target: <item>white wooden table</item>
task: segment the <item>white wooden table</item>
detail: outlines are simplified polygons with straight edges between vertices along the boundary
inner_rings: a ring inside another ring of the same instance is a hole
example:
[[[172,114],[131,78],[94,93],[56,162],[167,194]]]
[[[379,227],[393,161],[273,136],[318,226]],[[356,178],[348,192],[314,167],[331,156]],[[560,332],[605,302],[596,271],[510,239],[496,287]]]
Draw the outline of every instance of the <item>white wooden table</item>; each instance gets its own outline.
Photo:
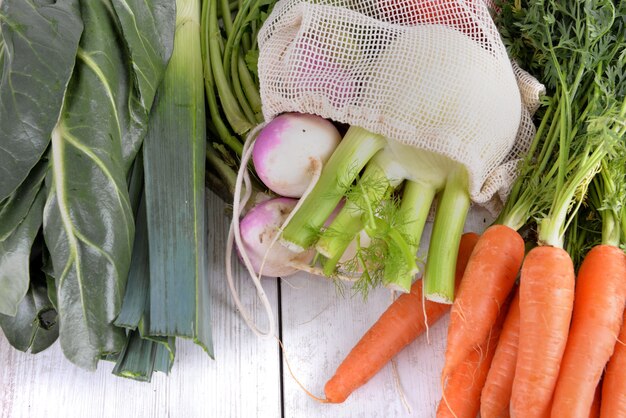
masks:
[[[209,221],[213,227],[210,233],[210,274],[216,360],[212,360],[191,342],[178,340],[176,361],[170,376],[156,373],[150,383],[140,383],[111,375],[112,364],[101,362],[96,372],[89,372],[76,368],[64,358],[58,344],[35,356],[15,351],[0,335],[0,418],[169,417],[262,418],[285,417],[355,418],[362,417],[433,417],[440,398],[439,375],[443,362],[447,316],[430,329],[429,338],[421,336],[396,357],[399,376],[411,409],[411,414],[401,402],[390,364],[341,405],[322,404],[308,397],[288,372],[285,356],[299,381],[314,394],[323,397],[323,387],[343,358],[391,302],[390,293],[383,289],[372,292],[365,302],[360,296],[350,297],[349,288],[344,297],[338,294],[333,283],[307,274],[294,275],[282,280],[263,279],[264,285],[280,323],[281,336],[286,352],[281,354],[276,340],[260,340],[249,330],[234,308],[223,273],[224,241],[227,234],[227,219],[224,215],[225,205],[212,195],[208,199]],[[236,283],[246,304],[263,326],[265,320],[252,285],[240,269]],[[465,229],[480,232],[488,220],[485,211],[472,211]],[[425,242],[431,235],[427,228]]]

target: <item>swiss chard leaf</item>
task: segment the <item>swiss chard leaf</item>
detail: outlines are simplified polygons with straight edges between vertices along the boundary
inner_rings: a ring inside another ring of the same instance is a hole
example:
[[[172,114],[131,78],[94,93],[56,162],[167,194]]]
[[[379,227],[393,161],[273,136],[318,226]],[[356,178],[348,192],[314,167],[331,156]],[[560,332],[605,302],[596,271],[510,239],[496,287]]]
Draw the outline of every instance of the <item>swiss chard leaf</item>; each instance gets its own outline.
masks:
[[[44,245],[43,249],[42,254],[43,263],[41,267],[41,270],[44,275],[48,290],[48,297],[53,306],[57,309],[57,305],[56,287],[54,273],[54,269],[48,249]]]
[[[126,169],[122,155],[122,143],[129,118],[127,104],[130,96],[128,67],[116,19],[110,1],[85,0],[80,2],[85,29],[80,45],[76,67],[69,86],[62,115],[52,134],[51,149],[51,174],[48,178],[49,196],[44,215],[44,234],[54,270],[57,304],[60,317],[60,341],[64,353],[69,360],[83,368],[94,369],[101,355],[121,351],[126,340],[124,331],[114,326],[113,322],[120,310],[129,268],[134,232],[134,220],[126,183]]]
[[[24,181],[3,203],[0,207],[0,241],[6,240],[21,223],[28,213],[34,201],[40,190],[48,168],[48,162],[44,157],[32,170]]]
[[[28,291],[20,303],[15,316],[0,315],[0,326],[10,344],[20,351],[26,351],[30,349],[31,353],[35,354],[44,350],[54,343],[58,337],[57,314],[47,296],[46,282],[41,272],[36,267],[41,264],[41,252],[43,248],[43,241],[39,238],[33,247],[31,255],[31,279]]]
[[[2,33],[1,29],[0,31],[0,80],[2,80],[2,75],[4,71],[4,62],[6,51],[4,39]]]
[[[146,132],[148,118],[158,86],[162,78],[173,49],[173,39],[175,24],[175,2],[170,0],[153,0],[149,2],[142,0],[112,0],[112,4],[119,21],[123,35],[123,40],[130,58],[128,62],[130,81],[133,93],[128,103],[128,107],[131,115],[131,124],[128,135],[124,138],[122,151],[124,160],[127,167],[134,159],[140,147]]]
[[[25,217],[9,237],[0,242],[0,314],[15,316],[18,312],[21,303],[29,288],[30,276],[30,261],[31,249],[42,224],[42,213],[45,200],[45,194],[43,190],[39,190]]]
[[[2,66],[0,84],[0,168],[0,202],[10,195],[24,180],[43,154],[49,144],[51,132],[59,118],[66,90],[75,62],[78,44],[83,28],[77,0],[59,0],[48,5],[32,0],[4,0],[0,7],[0,28],[2,32],[3,44],[0,60]]]

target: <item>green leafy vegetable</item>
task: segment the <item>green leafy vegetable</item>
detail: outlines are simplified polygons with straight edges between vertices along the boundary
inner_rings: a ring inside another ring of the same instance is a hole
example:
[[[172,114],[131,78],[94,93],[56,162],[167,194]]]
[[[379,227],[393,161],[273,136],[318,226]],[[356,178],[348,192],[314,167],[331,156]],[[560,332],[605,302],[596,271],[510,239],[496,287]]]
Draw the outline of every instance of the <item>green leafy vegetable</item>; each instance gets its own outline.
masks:
[[[33,271],[30,286],[26,295],[19,304],[17,312],[15,316],[0,315],[0,326],[9,342],[12,346],[21,351],[29,351],[34,355],[44,350],[54,343],[58,337],[59,327],[57,321],[57,313],[48,298],[45,281],[40,273]]]
[[[0,80],[2,79],[2,75],[4,71],[4,64],[6,52],[6,49],[4,40],[1,29],[0,32]]]
[[[69,86],[62,115],[52,134],[51,171],[48,181],[50,190],[44,218],[44,232],[55,273],[60,324],[60,338],[62,349],[69,360],[85,368],[94,369],[99,358],[106,353],[120,352],[125,342],[125,332],[112,324],[120,309],[129,267],[134,233],[134,220],[127,189],[122,149],[128,112],[125,106],[130,98],[126,60],[120,46],[115,17],[108,1],[83,1],[80,6],[86,29],[81,40],[76,69]]]
[[[503,12],[499,20],[504,41],[511,55],[529,66],[529,70],[547,85],[550,98],[533,144],[500,219],[503,223],[520,228],[531,215],[537,219],[540,244],[563,247],[566,231],[576,220],[577,212],[583,203],[591,181],[614,154],[623,134],[623,122],[626,115],[625,84],[626,47],[623,15],[626,10],[626,2],[598,1],[570,2],[524,1],[513,4],[503,3]],[[571,248],[583,248],[580,244]]]
[[[45,192],[39,189],[34,200],[26,216],[15,229],[10,236],[0,242],[0,290],[0,314],[15,316],[24,297],[29,289],[30,275],[30,259],[31,249],[42,224],[42,212],[45,199]]]
[[[0,208],[0,241],[6,240],[20,224],[27,215],[33,203],[41,188],[41,185],[46,175],[48,167],[48,161],[44,158],[35,166],[21,185],[8,197]]]
[[[0,63],[3,67],[0,82],[0,174],[0,201],[4,200],[21,184],[44,153],[50,141],[50,135],[60,115],[64,96],[74,66],[78,44],[83,28],[79,9],[78,0],[59,0],[50,5],[32,0],[4,0],[0,8],[0,28],[3,40],[0,50]]]

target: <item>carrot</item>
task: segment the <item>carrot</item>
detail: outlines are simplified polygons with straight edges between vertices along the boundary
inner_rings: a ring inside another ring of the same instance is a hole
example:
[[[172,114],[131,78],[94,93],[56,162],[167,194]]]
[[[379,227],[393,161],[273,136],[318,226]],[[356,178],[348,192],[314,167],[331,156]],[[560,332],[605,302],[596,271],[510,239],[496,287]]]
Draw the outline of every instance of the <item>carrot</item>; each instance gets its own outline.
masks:
[[[609,418],[626,417],[626,319],[626,311],[624,311],[622,327],[613,354],[608,363],[603,380],[601,400],[600,418]]]
[[[588,418],[600,418],[600,414],[602,383],[602,379],[595,388],[594,394],[592,403],[588,414]]]
[[[508,415],[511,394],[516,365],[519,337],[519,323],[520,319],[519,302],[519,292],[516,291],[507,315],[498,343],[491,366],[488,373],[481,395],[481,403],[480,408],[481,418],[498,418]]]
[[[325,384],[325,393],[327,401],[333,403],[341,403],[355,390],[364,384],[372,377],[395,355],[426,330],[424,311],[429,326],[433,324],[447,312],[450,305],[427,301],[423,306],[422,287],[421,278],[411,286],[411,292],[397,298],[360,340],[337,369],[334,376]],[[462,236],[460,243],[456,274],[457,280],[461,277],[471,253],[478,239],[478,235],[471,233],[467,233]]]
[[[454,370],[447,380],[442,399],[438,406],[436,418],[475,418],[479,412],[481,392],[493,359],[506,315],[508,310],[504,306],[500,314],[485,341],[471,351],[461,364]]]
[[[500,312],[500,307],[510,293],[515,281],[524,256],[525,249],[524,242],[520,235],[513,229],[503,225],[493,225],[486,230],[479,240],[469,261],[459,288],[458,294],[454,301],[451,312],[444,366],[442,376],[444,380],[463,360],[476,346],[484,341]]]
[[[612,245],[597,245],[590,250],[583,260],[577,277],[572,322],[554,394],[552,409],[552,417],[587,417],[593,401],[594,393],[606,365],[613,352],[620,329],[626,300],[626,256],[622,250]]]
[[[574,270],[572,261],[568,253],[560,247],[540,246],[532,249],[526,257],[521,272],[519,295],[520,321],[518,356],[512,390],[510,410],[512,418],[528,418],[549,416],[552,397],[568,335],[574,299]]]

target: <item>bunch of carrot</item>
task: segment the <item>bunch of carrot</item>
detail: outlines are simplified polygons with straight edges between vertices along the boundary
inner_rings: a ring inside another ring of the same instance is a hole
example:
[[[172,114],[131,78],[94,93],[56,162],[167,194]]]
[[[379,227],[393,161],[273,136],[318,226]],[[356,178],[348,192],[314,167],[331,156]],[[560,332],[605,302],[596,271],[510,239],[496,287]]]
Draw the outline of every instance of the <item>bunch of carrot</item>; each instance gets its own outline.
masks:
[[[626,264],[626,139],[626,0],[552,2],[548,0],[500,4],[499,24],[511,56],[521,63],[533,63],[527,69],[546,84],[548,91],[535,137],[502,213],[477,241],[465,266],[461,250],[458,264],[464,271],[450,314],[445,362],[442,373],[443,395],[436,416],[475,417],[480,409],[481,417],[626,417]],[[435,319],[442,315],[434,303],[416,300],[410,309],[400,312],[410,294],[400,297],[352,351],[325,388],[328,401],[340,402],[384,365],[399,350],[420,332],[421,310]],[[518,232],[522,227],[536,232],[536,238],[527,243]],[[361,365],[369,363],[366,373]]]

